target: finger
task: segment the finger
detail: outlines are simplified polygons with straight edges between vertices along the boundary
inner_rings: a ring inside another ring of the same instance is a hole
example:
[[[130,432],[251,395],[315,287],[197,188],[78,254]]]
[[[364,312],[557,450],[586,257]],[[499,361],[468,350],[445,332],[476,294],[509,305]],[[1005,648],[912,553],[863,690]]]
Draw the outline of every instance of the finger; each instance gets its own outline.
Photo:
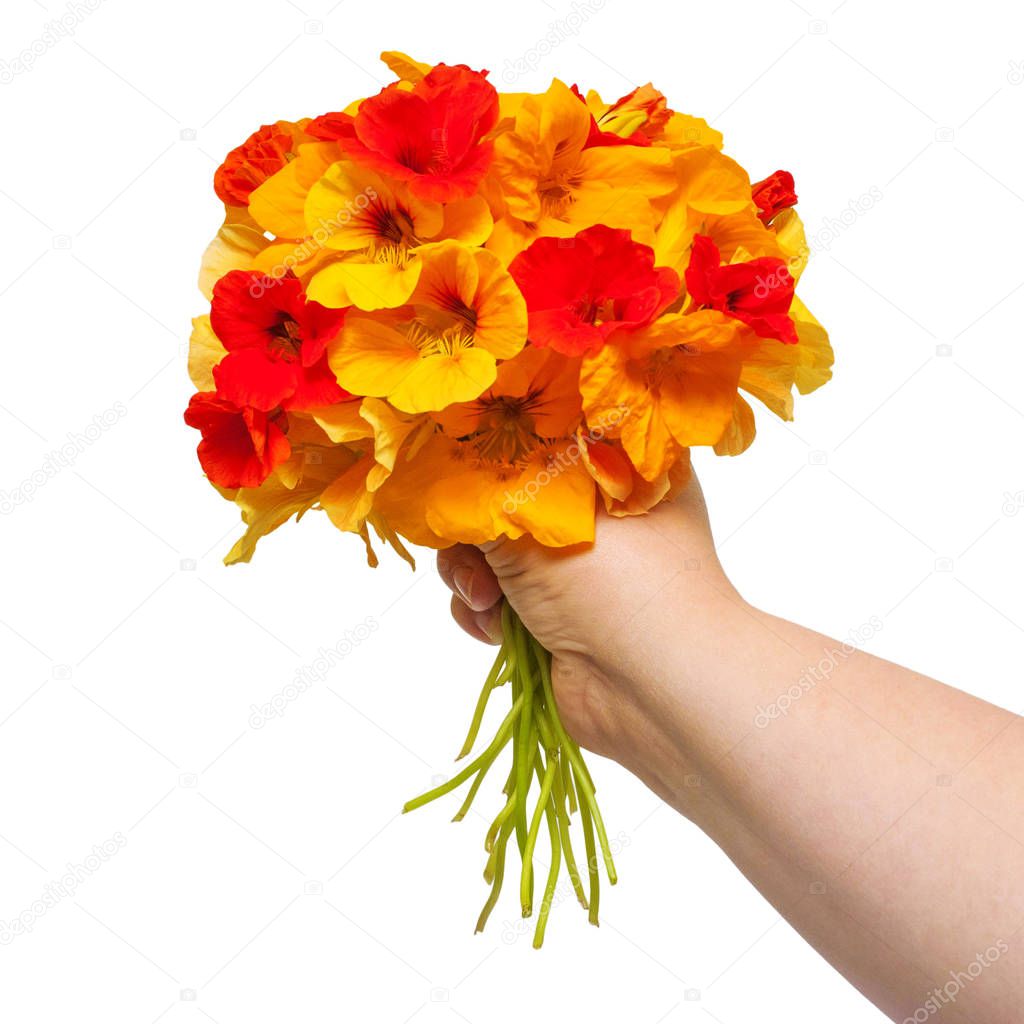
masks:
[[[476,611],[482,611],[496,605],[503,595],[494,573],[488,565],[483,554],[473,546],[459,544],[438,552],[438,570],[445,583],[468,607]]]
[[[457,595],[453,595],[451,602],[451,614],[459,626],[473,638],[487,644],[497,644],[501,642],[500,621],[500,612],[497,607],[478,612],[473,610],[467,605]],[[497,620],[497,633],[493,633],[495,616]]]

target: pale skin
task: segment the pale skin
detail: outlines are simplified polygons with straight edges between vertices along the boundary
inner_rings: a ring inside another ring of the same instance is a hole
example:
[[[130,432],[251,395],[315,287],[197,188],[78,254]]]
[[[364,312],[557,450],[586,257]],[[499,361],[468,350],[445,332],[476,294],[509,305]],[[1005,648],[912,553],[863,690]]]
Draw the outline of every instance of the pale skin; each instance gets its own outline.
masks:
[[[446,549],[437,556],[441,575],[453,590],[452,615],[469,634],[488,643],[500,639],[500,602],[504,594],[538,640],[552,653],[555,694],[563,722],[580,745],[618,761],[707,834],[804,938],[892,1020],[1018,1024],[1024,1017],[1024,719],[951,687],[754,608],[734,589],[718,561],[700,486],[694,479],[678,500],[639,518],[598,517],[596,544],[565,550],[546,549],[528,539]]]

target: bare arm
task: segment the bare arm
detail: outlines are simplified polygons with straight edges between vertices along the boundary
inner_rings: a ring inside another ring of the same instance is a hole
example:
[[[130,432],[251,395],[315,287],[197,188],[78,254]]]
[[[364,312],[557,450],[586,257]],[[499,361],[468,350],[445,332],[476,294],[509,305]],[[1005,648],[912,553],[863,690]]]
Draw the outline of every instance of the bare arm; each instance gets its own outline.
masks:
[[[457,592],[452,611],[463,626],[483,640],[496,635],[496,603],[503,590],[529,628],[553,652],[557,699],[568,728],[583,745],[616,759],[705,831],[805,938],[891,1018],[1017,1024],[1024,1002],[1024,719],[955,689],[753,608],[731,586],[716,558],[697,482],[678,501],[638,520],[601,519],[597,544],[585,550],[554,552],[524,541],[497,543],[485,553],[463,546],[440,554],[441,572]]]

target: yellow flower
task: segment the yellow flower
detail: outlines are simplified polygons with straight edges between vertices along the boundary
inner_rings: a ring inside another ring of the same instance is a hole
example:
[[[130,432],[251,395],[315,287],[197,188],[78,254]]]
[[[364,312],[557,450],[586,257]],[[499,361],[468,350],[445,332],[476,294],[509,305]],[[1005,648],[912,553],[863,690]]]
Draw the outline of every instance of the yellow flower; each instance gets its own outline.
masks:
[[[321,237],[326,248],[345,255],[319,271],[310,282],[309,294],[314,300],[335,308],[352,304],[366,311],[397,307],[409,301],[423,270],[418,249],[432,240],[457,239],[471,245],[481,245],[490,233],[493,222],[487,202],[479,195],[445,204],[419,199],[402,183],[392,181],[350,160],[336,161],[310,190],[305,206],[306,232]]]
[[[329,363],[343,387],[354,394],[386,398],[398,409],[409,414],[442,409],[451,403],[472,400],[495,381],[497,359],[508,359],[520,350],[526,341],[527,314],[524,300],[510,275],[493,254],[451,240],[420,248],[417,263],[423,269],[408,305],[375,313],[348,313],[343,331],[328,347]]]

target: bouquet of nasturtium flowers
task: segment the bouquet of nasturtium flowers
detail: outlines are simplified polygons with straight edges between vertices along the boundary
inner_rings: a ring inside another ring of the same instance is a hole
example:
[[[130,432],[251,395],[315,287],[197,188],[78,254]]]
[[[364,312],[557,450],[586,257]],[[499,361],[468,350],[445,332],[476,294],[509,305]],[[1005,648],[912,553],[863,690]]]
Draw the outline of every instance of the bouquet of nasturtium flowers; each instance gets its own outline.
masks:
[[[675,495],[686,482],[692,445],[734,456],[750,446],[756,428],[744,391],[784,419],[792,417],[793,389],[805,394],[829,380],[832,357],[826,333],[793,292],[808,255],[790,173],[778,171],[753,186],[743,168],[721,152],[721,136],[702,120],[669,109],[664,96],[648,84],[610,104],[555,79],[544,93],[498,93],[483,73],[462,65],[425,65],[394,51],[382,56],[399,80],[338,112],[263,126],[229,154],[213,179],[226,219],[203,259],[200,281],[211,310],[194,321],[188,368],[196,389],[184,418],[202,433],[197,456],[210,483],[239,506],[246,529],[225,562],[248,562],[260,537],[315,508],[364,541],[370,565],[377,563],[372,536],[413,562],[404,542],[435,548],[529,535],[549,547],[591,543],[598,505],[614,516],[639,515]],[[563,862],[577,897],[597,924],[600,862],[614,883],[615,871],[591,776],[559,717],[550,682],[550,656],[505,604],[503,643],[485,682],[461,756],[472,752],[491,693],[507,685],[511,705],[493,738],[453,779],[407,804],[408,810],[469,784],[460,819],[505,748],[511,751],[503,800],[486,837],[486,877],[492,888],[477,925],[481,930],[499,895],[512,836],[521,855],[520,894],[524,916],[534,909],[533,853],[543,824],[550,844],[550,865],[537,915],[535,945],[540,945]],[[570,824],[577,812],[586,857],[582,872],[572,850]]]

